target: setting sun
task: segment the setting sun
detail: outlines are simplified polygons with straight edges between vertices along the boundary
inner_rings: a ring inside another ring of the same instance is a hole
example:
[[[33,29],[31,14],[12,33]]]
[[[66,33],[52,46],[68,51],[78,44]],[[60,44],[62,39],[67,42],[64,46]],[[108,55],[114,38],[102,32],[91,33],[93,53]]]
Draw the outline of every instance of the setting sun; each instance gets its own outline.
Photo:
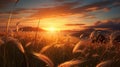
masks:
[[[47,29],[52,32],[56,31],[56,29],[57,28],[51,27]]]
[[[46,30],[52,32],[59,31],[59,29],[55,27],[49,27],[47,28],[43,28]]]
[[[42,22],[40,24],[41,28],[46,29],[44,30],[52,32],[56,31],[65,30],[66,28],[64,25],[66,24],[67,20],[63,18],[58,17],[56,18],[46,18],[39,20]]]

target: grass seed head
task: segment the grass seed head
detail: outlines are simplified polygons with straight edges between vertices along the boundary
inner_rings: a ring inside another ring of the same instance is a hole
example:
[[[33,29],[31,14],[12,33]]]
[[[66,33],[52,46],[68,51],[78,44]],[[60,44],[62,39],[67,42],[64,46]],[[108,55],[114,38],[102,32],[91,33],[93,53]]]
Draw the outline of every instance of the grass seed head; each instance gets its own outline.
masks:
[[[86,61],[84,60],[69,60],[71,61],[67,61],[59,65],[58,67],[79,67],[79,63],[80,64],[84,62]]]
[[[98,64],[96,67],[111,67],[111,65],[112,61],[110,60],[106,60],[108,61],[104,61]]]
[[[113,46],[114,43],[115,45],[118,44],[120,45],[120,31],[115,31],[117,32],[113,32],[110,36],[110,42]]]
[[[50,67],[54,67],[54,65],[52,61],[46,56],[42,54],[38,53],[34,53],[33,51],[33,55],[34,55],[39,59],[43,61]]]

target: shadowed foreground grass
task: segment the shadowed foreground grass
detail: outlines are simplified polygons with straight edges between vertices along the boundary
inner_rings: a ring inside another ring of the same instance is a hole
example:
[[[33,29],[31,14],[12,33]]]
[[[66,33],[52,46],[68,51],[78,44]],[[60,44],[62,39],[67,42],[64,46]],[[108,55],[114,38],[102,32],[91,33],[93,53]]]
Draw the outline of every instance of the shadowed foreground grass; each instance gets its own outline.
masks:
[[[93,36],[93,32],[90,37],[94,40],[94,42],[88,39],[79,39],[75,37],[70,36],[68,33],[59,33],[39,33],[36,39],[34,33],[35,32],[19,32],[17,33],[11,33],[9,37],[5,37],[5,35],[4,33],[0,33],[0,67],[58,67],[56,66],[61,67],[119,67],[120,63],[120,42],[119,44],[120,39],[119,35],[115,35],[114,34],[108,35],[110,38],[110,40],[108,39],[104,41],[103,42],[104,38],[102,36],[102,40],[100,39],[100,42],[98,42],[100,37],[98,39],[97,37],[99,36]],[[102,35],[101,33],[100,35]],[[92,38],[93,37],[95,38]]]

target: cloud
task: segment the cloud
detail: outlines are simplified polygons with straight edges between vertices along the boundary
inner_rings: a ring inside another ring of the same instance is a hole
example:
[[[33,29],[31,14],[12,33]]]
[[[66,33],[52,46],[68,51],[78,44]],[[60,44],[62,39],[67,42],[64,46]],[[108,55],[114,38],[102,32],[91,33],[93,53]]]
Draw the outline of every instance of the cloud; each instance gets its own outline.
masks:
[[[19,8],[15,10],[14,9],[13,14],[17,14],[28,13],[34,13],[36,10],[31,9]]]
[[[106,0],[108,1],[103,1],[97,2],[83,6],[84,7],[79,7],[74,9],[76,13],[77,11],[81,12],[90,12],[94,11],[108,8],[108,5],[110,5],[114,3],[116,1],[110,1]]]
[[[27,14],[31,14],[36,12],[36,10],[24,8],[16,8],[18,9],[14,9],[12,12],[12,16],[16,16],[14,15],[19,16],[24,14],[24,16]],[[0,17],[2,17],[9,16],[11,12],[9,11],[0,11]]]
[[[15,19],[20,19],[24,17],[26,18],[24,19],[27,19],[32,20],[28,18],[29,15],[35,12],[35,10],[30,9],[18,8],[20,9],[15,9],[12,13],[12,20]],[[4,11],[0,11],[0,20],[3,22],[0,22],[0,23],[5,22],[7,22],[8,18],[8,16],[11,14],[9,13],[11,12],[7,11],[2,12]]]
[[[87,28],[92,28],[105,29],[116,30],[120,30],[120,20],[106,20],[104,21],[98,21],[95,23],[93,24],[95,25],[90,26],[85,27]]]
[[[53,0],[59,2],[71,1],[83,1],[81,0]]]
[[[102,9],[106,12],[110,11],[110,8],[107,7]]]
[[[6,7],[11,3],[18,1],[16,0],[0,0],[0,8],[2,8]]]
[[[55,1],[62,2],[67,0],[53,0]]]
[[[42,8],[36,9],[39,11],[34,14],[30,16],[32,17],[36,17],[34,18],[38,17],[41,18],[45,17],[58,16],[63,16],[71,14],[71,8],[77,4],[80,4],[77,2],[73,2],[69,3],[65,3],[59,6],[57,6],[49,8]]]
[[[35,9],[36,8],[31,9],[23,8],[19,8],[13,11],[13,14],[17,14],[28,13],[34,13],[29,17],[32,18],[36,18],[34,19],[39,18],[44,18],[48,17],[46,18],[50,17],[63,16],[68,16],[78,14],[76,15],[80,14],[80,18],[82,13],[83,17],[82,18],[86,17],[87,18],[92,18],[90,19],[97,18],[93,15],[91,15],[87,13],[91,12],[103,9],[105,11],[110,11],[111,8],[107,6],[112,4],[116,5],[117,3],[117,5],[119,4],[115,1],[111,1],[107,0],[93,3],[88,4],[83,6],[77,7],[75,6],[82,5],[80,4],[85,2],[81,1],[75,0],[76,1],[68,2],[64,2],[60,5],[59,5],[52,7],[37,8]],[[2,0],[0,1],[5,3],[3,4],[10,2],[15,2],[15,0]],[[64,0],[55,0],[58,1],[66,1]]]
[[[65,24],[65,26],[82,26],[86,24],[84,24]]]
[[[11,2],[16,2],[18,0],[0,0],[0,3],[4,3]]]
[[[113,3],[113,7],[119,7],[120,5],[120,0],[117,0]]]
[[[73,2],[65,3],[61,5],[48,8],[41,8],[37,9],[38,11],[32,15],[31,16],[31,17],[40,18],[50,17],[57,16],[67,16],[75,14],[89,14],[87,13],[99,10],[103,10],[102,9],[105,11],[109,11],[111,8],[107,6],[110,5],[116,2],[117,1],[113,1],[105,0],[106,1],[102,1],[93,3],[78,7],[75,8],[75,6],[77,6],[81,4],[83,2],[76,2],[78,1]],[[92,16],[91,16],[92,18],[94,17]]]

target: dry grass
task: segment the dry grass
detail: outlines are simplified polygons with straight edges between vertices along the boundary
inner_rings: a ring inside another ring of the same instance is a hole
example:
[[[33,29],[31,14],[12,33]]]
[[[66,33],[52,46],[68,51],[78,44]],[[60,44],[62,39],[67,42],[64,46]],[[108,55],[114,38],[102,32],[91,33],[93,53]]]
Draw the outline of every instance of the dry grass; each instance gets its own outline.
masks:
[[[104,67],[105,64],[109,64],[109,63],[105,61],[110,60],[114,60],[114,66],[115,64],[119,65],[120,57],[118,56],[120,56],[119,52],[120,52],[119,46],[119,42],[115,42],[117,41],[119,41],[119,35],[115,35],[113,40],[113,33],[110,37],[110,42],[109,39],[106,43],[98,42],[97,41],[93,43],[91,40],[92,39],[83,39],[79,40],[79,39],[65,34],[68,34],[66,33],[59,33],[51,34],[47,32],[42,32],[38,33],[38,35],[36,39],[36,43],[34,43],[35,36],[35,32],[19,32],[15,33],[14,31],[14,35],[6,38],[7,37],[4,37],[5,34],[0,33],[3,36],[0,36],[0,67],[58,67],[96,67],[94,66],[102,67],[100,66]],[[83,61],[85,62],[80,62]],[[95,37],[97,37],[96,35]],[[118,37],[118,40],[117,39]]]

